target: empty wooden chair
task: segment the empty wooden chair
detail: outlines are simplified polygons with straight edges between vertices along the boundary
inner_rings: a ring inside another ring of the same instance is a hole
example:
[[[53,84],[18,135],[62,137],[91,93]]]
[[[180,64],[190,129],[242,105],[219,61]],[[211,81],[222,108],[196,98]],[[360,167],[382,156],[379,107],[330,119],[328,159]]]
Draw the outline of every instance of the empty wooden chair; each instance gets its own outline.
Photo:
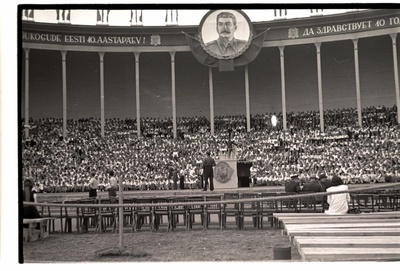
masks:
[[[397,195],[394,193],[380,193],[378,196],[377,204],[378,212],[395,211],[397,210],[398,202],[398,195]]]
[[[204,222],[204,204],[200,203],[198,204],[187,205],[188,225],[188,230],[192,229],[193,225],[194,224],[196,220],[195,221],[196,216],[200,218],[200,222],[204,230],[206,225]],[[204,201],[204,197],[200,196],[193,196],[191,197],[187,197],[187,202],[191,202],[195,203],[196,202],[200,202]]]
[[[59,220],[61,233],[62,232],[64,231],[63,224],[63,209],[62,207],[42,206],[41,209],[40,214],[42,218],[48,218],[48,226],[49,232],[55,232],[55,228],[56,220]],[[63,203],[61,202],[51,202],[54,203]]]
[[[223,224],[223,228],[227,228],[227,218],[230,217],[234,217],[236,226],[239,230],[241,227],[241,222],[240,217],[241,213],[240,209],[241,205],[238,203],[224,203],[223,206],[222,216]],[[240,198],[240,197],[239,193],[224,193],[223,199],[226,200],[235,200]]]
[[[171,199],[171,202],[177,204],[171,206],[171,229],[173,230],[178,226],[179,222],[179,217],[182,217],[183,222],[183,226],[184,224],[186,230],[188,230],[187,225],[188,216],[187,211],[187,207],[183,205],[179,205],[179,203],[183,203],[187,202],[187,198],[185,197],[176,197]]]
[[[359,193],[361,194],[356,194],[356,200],[357,206],[361,212],[374,212],[375,210],[375,201],[374,194],[363,194]]]
[[[96,227],[96,231],[101,231],[106,232],[107,228],[111,227],[111,230],[114,232],[116,228],[117,214],[118,211],[116,207],[106,206],[100,206],[97,215],[98,217],[96,221],[97,223]],[[111,201],[108,197],[104,199],[99,199],[97,203],[102,204],[111,205]]]
[[[262,229],[264,225],[263,223],[264,221],[264,217],[267,217],[268,221],[270,221],[272,227],[273,223],[272,214],[277,212],[277,200],[264,200],[259,202],[259,222],[260,226],[258,226]],[[273,197],[277,195],[277,193],[270,193],[265,192],[261,193],[260,197],[264,198]]]
[[[297,212],[298,210],[298,198],[291,198],[289,199],[284,199],[278,200],[278,212],[289,212],[287,213]],[[299,195],[299,193],[293,192],[287,192],[277,195],[280,196],[292,196]]]
[[[78,204],[88,205],[87,206],[79,207],[78,210],[79,210],[78,217],[79,222],[80,230],[81,233],[89,231],[89,228],[96,228],[97,225],[98,213],[97,207],[91,206],[89,205],[93,205],[97,202],[96,201],[95,199],[82,199],[84,200],[80,200],[79,199]]]
[[[259,215],[260,207],[259,202],[257,201],[252,201],[250,202],[246,202],[240,203],[240,228],[244,230],[245,224],[245,218],[247,217],[251,217],[252,219],[252,223],[254,228],[259,228],[259,221],[260,213]],[[258,193],[244,193],[242,194],[241,194],[240,198],[245,199],[255,199],[259,197]]]
[[[132,228],[133,232],[141,229],[147,220],[148,219],[149,219],[149,223],[148,223],[150,230],[152,230],[153,224],[152,218],[153,220],[152,211],[152,207],[148,206],[136,206],[134,210],[134,224]],[[137,204],[150,204],[152,203],[152,199],[150,198],[137,198],[135,202]]]
[[[220,195],[206,195],[204,198],[205,202],[204,209],[204,223],[205,229],[209,228],[210,225],[212,220],[211,217],[213,216],[217,216],[218,220],[218,225],[219,229],[222,229],[222,219],[223,205],[221,202],[222,196]],[[207,202],[216,202],[212,204],[207,204]]]
[[[171,199],[162,197],[163,198],[154,198],[151,203],[160,204],[160,206],[154,206],[152,209],[153,215],[152,222],[153,220],[153,225],[152,229],[154,230],[158,230],[163,219],[161,218],[165,217],[167,222],[167,231],[170,231],[171,227],[171,216],[170,207],[162,204],[169,203]]]
[[[78,207],[65,206],[63,207],[64,211],[64,216],[65,220],[64,227],[64,233],[71,233],[72,231],[72,225],[75,224],[77,232],[80,232],[81,228],[80,226],[79,209]],[[78,204],[80,200],[65,200],[64,199],[63,204],[69,205],[74,204]]]

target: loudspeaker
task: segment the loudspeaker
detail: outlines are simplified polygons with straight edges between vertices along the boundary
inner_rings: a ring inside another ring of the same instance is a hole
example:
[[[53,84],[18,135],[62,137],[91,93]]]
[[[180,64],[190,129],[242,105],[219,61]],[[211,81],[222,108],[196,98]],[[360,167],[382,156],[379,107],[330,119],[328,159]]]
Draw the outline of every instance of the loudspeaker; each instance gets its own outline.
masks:
[[[238,162],[237,165],[237,176],[240,177],[249,177],[250,175],[250,168],[252,165],[252,163],[250,162],[245,162],[247,163],[242,162]]]

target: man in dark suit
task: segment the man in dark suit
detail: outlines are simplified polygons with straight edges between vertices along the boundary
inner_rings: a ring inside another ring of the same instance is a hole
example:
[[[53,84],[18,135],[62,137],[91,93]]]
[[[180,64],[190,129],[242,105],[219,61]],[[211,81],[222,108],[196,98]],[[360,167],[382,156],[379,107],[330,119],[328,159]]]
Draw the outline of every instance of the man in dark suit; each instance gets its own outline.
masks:
[[[295,174],[291,176],[291,180],[286,183],[285,186],[285,192],[300,192],[300,184],[299,179],[297,174]]]
[[[299,193],[301,189],[300,186],[300,182],[299,178],[297,174],[295,174],[291,176],[291,180],[286,183],[285,186],[285,192],[288,193]],[[296,199],[292,199],[282,202],[287,208],[292,209],[297,209],[297,204],[298,200]]]
[[[208,180],[210,183],[210,191],[212,191],[214,190],[213,179],[213,167],[216,166],[215,160],[210,156],[212,154],[208,151],[207,150],[205,159],[203,161],[203,165],[202,163],[203,168],[204,180],[204,186],[203,191],[207,191],[208,184]]]
[[[233,145],[236,145],[236,143],[235,143],[230,139],[232,138],[229,138],[226,144],[227,144],[228,159],[229,158],[231,158],[232,153],[233,149]]]
[[[326,192],[326,188],[327,189],[332,186],[332,184],[331,180],[328,179],[326,174],[325,173],[321,173],[319,176],[319,178],[321,185],[321,192]]]
[[[172,188],[173,190],[177,190],[178,188],[179,174],[179,170],[175,167],[174,166],[172,173],[172,177],[173,183]]]
[[[320,184],[318,179],[316,175],[314,174],[312,174],[309,179],[309,182],[305,183],[302,189],[302,192],[321,192],[321,184]]]
[[[245,40],[235,39],[234,34],[237,29],[236,21],[236,17],[232,13],[228,12],[222,12],[217,15],[216,29],[219,35],[218,39],[210,42],[206,44],[206,48],[211,52],[217,55],[224,56],[230,56],[235,54],[241,51],[245,46],[247,42]]]

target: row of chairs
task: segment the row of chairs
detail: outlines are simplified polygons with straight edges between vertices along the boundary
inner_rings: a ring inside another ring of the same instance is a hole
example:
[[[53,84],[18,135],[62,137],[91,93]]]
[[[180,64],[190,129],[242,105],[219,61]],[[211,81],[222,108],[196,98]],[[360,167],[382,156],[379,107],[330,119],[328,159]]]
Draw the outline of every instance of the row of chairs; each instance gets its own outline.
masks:
[[[350,194],[351,197],[350,208],[358,209],[362,212],[376,212],[395,211],[400,210],[400,193],[389,191],[383,191],[379,193],[354,193]]]
[[[247,216],[251,219],[253,228],[263,228],[265,218],[272,223],[272,213],[293,212],[302,213],[306,212],[319,213],[324,212],[328,207],[325,196],[307,195],[303,193],[235,193],[214,194],[201,196],[161,197],[126,198],[123,203],[128,205],[123,208],[123,219],[124,227],[129,225],[132,231],[137,231],[146,225],[151,230],[156,230],[165,225],[167,231],[173,230],[182,225],[187,230],[191,230],[196,223],[205,230],[213,224],[217,224],[219,229],[225,229],[232,220],[238,229],[244,229]],[[118,207],[95,207],[89,206],[96,203],[105,204],[110,204],[118,202],[115,198],[103,198],[99,199],[85,199],[64,201],[65,204],[83,204],[87,207],[42,207],[42,217],[59,218],[62,232],[71,232],[74,224],[78,232],[84,232],[93,229],[97,232],[103,232],[109,229],[116,232],[118,223]],[[351,193],[351,199],[350,208],[358,208],[361,212],[390,211],[399,211],[400,193],[381,193],[377,194]],[[283,196],[292,196],[299,195],[288,199],[268,199],[268,197]],[[252,199],[256,199],[240,203],[234,202],[230,203],[229,200],[244,199]],[[128,206],[129,204],[139,204],[135,207]],[[145,204],[156,204],[152,207]],[[221,200],[229,201],[223,204]],[[260,200],[261,196],[266,200]],[[172,202],[172,206],[166,205]]]
[[[232,221],[237,229],[244,229],[248,220],[250,220],[252,227],[260,229],[264,227],[264,218],[267,218],[272,224],[272,214],[279,212],[323,212],[326,201],[325,197],[307,196],[296,193],[233,193],[225,193],[221,195],[210,195],[190,197],[141,199],[136,199],[135,203],[179,203],[175,206],[171,206],[163,205],[149,208],[145,208],[136,207],[137,218],[143,216],[149,219],[151,223],[148,223],[153,230],[158,230],[161,218],[164,217],[168,222],[167,230],[173,230],[176,226],[179,217],[183,217],[183,221],[187,230],[192,229],[196,216],[200,216],[200,225],[205,229],[209,228],[210,223],[218,221],[218,228],[225,230]],[[267,197],[283,196],[287,196],[302,195],[298,198],[283,200],[273,199],[271,200]],[[144,221],[138,221],[136,230],[140,229]],[[239,203],[234,201],[238,199],[250,199],[247,201]],[[198,202],[195,204],[178,205],[183,202]],[[260,197],[265,198],[265,200],[260,200]]]
[[[216,223],[219,229],[226,228],[232,220],[238,229],[243,229],[245,224],[245,217],[251,217],[253,227],[258,228],[263,228],[263,218],[267,216],[270,221],[273,212],[280,212],[317,211],[315,202],[311,197],[300,201],[294,200],[254,201],[243,203],[222,203],[221,200],[234,200],[242,198],[255,198],[280,195],[289,195],[290,193],[281,194],[273,193],[225,193],[221,195],[214,194],[201,196],[159,197],[126,198],[123,203],[128,205],[123,208],[123,216],[124,226],[130,226],[132,231],[139,231],[143,226],[147,226],[152,230],[157,230],[164,224],[169,232],[181,225],[187,230],[191,230],[196,223],[205,230]],[[118,207],[92,207],[91,204],[109,204],[116,203],[117,199],[109,198],[94,199],[69,200],[63,201],[69,206],[57,207],[42,207],[42,217],[48,217],[59,218],[61,225],[61,231],[67,233],[73,231],[73,224],[78,232],[85,232],[92,228],[97,232],[103,232],[109,229],[116,232],[118,223]],[[70,207],[75,204],[85,205],[85,207]],[[129,204],[137,204],[137,207],[130,207]],[[146,206],[146,204],[156,204],[152,207]],[[173,202],[172,206],[165,205]]]
[[[73,225],[75,228],[78,233],[85,232],[92,228],[94,228],[96,232],[104,231],[110,226],[114,231],[117,223],[115,208],[111,207],[102,207],[98,208],[89,206],[97,203],[104,204],[111,204],[116,202],[116,200],[111,198],[96,199],[94,198],[85,198],[77,200],[65,200],[61,202],[55,202],[65,204],[64,206],[58,207],[53,207],[47,206],[41,208],[41,216],[54,218],[52,221],[52,231],[55,232],[55,222],[58,221],[60,225],[61,232],[70,233],[73,231]],[[84,207],[72,207],[76,204],[81,204],[86,206]]]

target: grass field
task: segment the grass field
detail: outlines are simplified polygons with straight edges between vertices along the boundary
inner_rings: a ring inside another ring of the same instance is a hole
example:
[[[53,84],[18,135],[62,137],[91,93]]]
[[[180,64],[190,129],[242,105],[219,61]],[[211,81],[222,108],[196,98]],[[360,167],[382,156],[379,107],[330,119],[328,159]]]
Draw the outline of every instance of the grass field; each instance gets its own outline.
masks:
[[[99,256],[98,252],[105,251],[112,252],[113,248],[119,248],[119,234],[110,232],[102,233],[67,234],[59,233],[51,233],[47,238],[23,244],[24,263],[42,263],[49,262],[53,263],[100,262],[217,262],[228,262],[235,261],[248,262],[252,261],[257,262],[274,261],[273,248],[274,244],[283,244],[290,245],[288,237],[281,234],[281,230],[269,229],[260,230],[252,229],[237,230],[233,228],[224,230],[214,229],[209,229],[205,231],[198,229],[187,231],[180,229],[169,232],[162,229],[153,232],[146,230],[132,233],[127,231],[123,235],[123,245],[126,255],[110,256]],[[292,261],[300,261],[301,259],[296,249],[292,247]]]
[[[48,262],[60,263],[65,262],[190,262],[265,262],[274,261],[273,246],[280,244],[290,245],[288,236],[282,235],[281,231],[268,227],[261,230],[252,228],[251,223],[243,230],[236,230],[234,225],[224,230],[219,230],[217,226],[204,231],[199,227],[189,231],[179,228],[168,233],[165,227],[153,232],[146,228],[138,232],[131,233],[127,227],[123,236],[124,251],[127,255],[98,257],[98,251],[109,251],[119,247],[119,234],[110,232],[102,233],[95,233],[91,232],[82,234],[74,233],[65,234],[58,232],[50,234],[48,238],[29,243],[24,243],[22,251],[25,262],[41,263]],[[174,190],[176,191],[130,191],[124,192],[125,196],[153,196],[157,195],[170,196],[192,194],[201,194],[202,191]],[[39,202],[49,202],[61,200],[67,198],[80,198],[88,194],[81,192],[79,193],[53,194],[41,194]],[[283,191],[283,187],[262,187],[260,188],[247,188],[234,189],[242,192],[263,191]],[[292,247],[292,262],[301,261],[301,257],[296,249]],[[222,193],[223,191],[206,192],[212,194]],[[106,196],[106,192],[100,192],[101,197]],[[57,230],[60,225],[56,225]]]

